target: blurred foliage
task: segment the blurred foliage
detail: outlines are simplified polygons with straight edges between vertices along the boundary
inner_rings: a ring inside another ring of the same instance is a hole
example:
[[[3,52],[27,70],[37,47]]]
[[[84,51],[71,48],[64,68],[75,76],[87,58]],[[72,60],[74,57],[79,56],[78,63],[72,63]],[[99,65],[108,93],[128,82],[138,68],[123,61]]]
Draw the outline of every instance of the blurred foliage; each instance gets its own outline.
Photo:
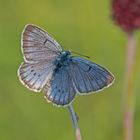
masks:
[[[77,96],[73,103],[76,111],[80,118],[79,123],[83,136],[84,140],[120,140],[122,136],[122,129],[121,122],[122,112],[121,108],[122,102],[122,92],[124,79],[125,57],[125,48],[127,39],[124,33],[111,22],[110,1],[94,0],[70,0],[72,1],[64,0],[26,0],[22,1],[18,0],[0,0],[0,90],[0,140],[50,140],[70,140],[75,139],[69,114],[66,108],[58,108],[46,102],[43,97],[43,94],[37,94],[30,91],[21,85],[17,76],[17,70],[20,64],[23,60],[20,48],[20,38],[23,27],[28,23],[33,23],[45,29],[66,49],[75,51],[90,56],[91,60],[106,67],[115,75],[116,79],[114,85],[98,94],[94,94],[87,96]],[[134,132],[135,140],[139,140],[140,136],[139,130],[140,128],[140,96],[139,92],[140,88],[139,84],[140,80],[140,49],[138,46],[137,57],[137,67],[136,88],[137,96],[135,122]],[[140,38],[140,33],[137,33],[137,37]],[[140,40],[138,43],[140,47]]]

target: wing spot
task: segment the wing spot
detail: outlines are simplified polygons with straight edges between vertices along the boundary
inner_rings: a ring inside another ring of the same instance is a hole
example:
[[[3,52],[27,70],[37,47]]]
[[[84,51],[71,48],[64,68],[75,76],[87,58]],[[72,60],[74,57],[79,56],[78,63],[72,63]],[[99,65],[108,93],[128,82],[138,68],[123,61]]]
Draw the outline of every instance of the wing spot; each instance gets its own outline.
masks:
[[[60,92],[60,89],[58,89],[58,92]]]
[[[39,73],[38,77],[42,76],[40,75]]]
[[[37,73],[32,74],[35,76],[36,74]]]
[[[33,70],[32,68],[31,72],[35,71]]]
[[[92,67],[90,65],[88,69],[89,70],[84,71],[87,72],[89,72],[90,71]]]
[[[44,42],[44,44],[48,41],[47,38]]]

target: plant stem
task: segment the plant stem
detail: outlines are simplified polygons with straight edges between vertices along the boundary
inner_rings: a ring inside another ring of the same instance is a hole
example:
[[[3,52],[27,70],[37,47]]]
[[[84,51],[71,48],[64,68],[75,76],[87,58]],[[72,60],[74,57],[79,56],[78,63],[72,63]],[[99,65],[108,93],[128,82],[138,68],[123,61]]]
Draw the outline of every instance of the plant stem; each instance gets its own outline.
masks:
[[[124,95],[124,109],[123,126],[123,130],[124,140],[133,140],[133,126],[134,116],[135,102],[135,98],[134,87],[135,89],[134,83],[135,67],[136,50],[136,41],[135,34],[130,34],[129,33],[128,38],[127,54],[126,67],[125,88]]]
[[[70,113],[73,124],[73,126],[75,130],[76,140],[82,140],[80,129],[78,127],[77,117],[73,108],[71,104],[68,106],[68,109]]]

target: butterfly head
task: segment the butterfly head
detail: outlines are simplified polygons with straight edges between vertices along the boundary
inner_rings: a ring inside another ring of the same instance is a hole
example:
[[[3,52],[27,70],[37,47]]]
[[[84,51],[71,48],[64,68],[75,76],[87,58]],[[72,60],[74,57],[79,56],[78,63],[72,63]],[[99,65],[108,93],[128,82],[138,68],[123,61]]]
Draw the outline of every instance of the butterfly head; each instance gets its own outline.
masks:
[[[71,55],[71,51],[63,51],[61,55],[65,57]]]
[[[69,51],[63,51],[60,55],[58,59],[61,61],[63,61],[67,60],[67,59],[71,54],[71,52]]]

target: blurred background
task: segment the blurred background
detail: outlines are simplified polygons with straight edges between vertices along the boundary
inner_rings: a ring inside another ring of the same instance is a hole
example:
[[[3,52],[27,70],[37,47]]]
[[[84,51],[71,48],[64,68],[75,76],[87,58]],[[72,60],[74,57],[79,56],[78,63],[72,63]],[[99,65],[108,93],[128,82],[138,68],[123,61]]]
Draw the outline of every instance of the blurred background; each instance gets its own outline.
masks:
[[[117,27],[113,23],[111,19],[111,14],[110,1],[94,0],[73,0],[69,1],[63,0],[26,0],[22,1],[18,0],[0,0],[0,140],[74,140],[75,138],[72,123],[67,108],[59,108],[47,103],[43,97],[43,93],[38,94],[30,91],[21,84],[17,76],[17,70],[20,64],[23,60],[20,47],[21,32],[27,23],[33,23],[45,29],[65,48],[63,49],[71,50],[90,56],[91,60],[107,68],[115,75],[116,79],[115,83],[109,88],[103,91],[99,94],[92,94],[88,96],[77,96],[73,103],[76,113],[80,116],[79,124],[84,140],[120,140],[122,137],[122,91],[123,89],[126,47],[126,35]],[[137,92],[134,128],[134,139],[139,140],[140,136],[139,129],[140,131],[140,93],[139,95],[140,87],[139,85],[140,81],[140,41],[138,40],[137,62],[136,75],[136,92]],[[137,38],[140,39],[140,33],[137,31]]]

